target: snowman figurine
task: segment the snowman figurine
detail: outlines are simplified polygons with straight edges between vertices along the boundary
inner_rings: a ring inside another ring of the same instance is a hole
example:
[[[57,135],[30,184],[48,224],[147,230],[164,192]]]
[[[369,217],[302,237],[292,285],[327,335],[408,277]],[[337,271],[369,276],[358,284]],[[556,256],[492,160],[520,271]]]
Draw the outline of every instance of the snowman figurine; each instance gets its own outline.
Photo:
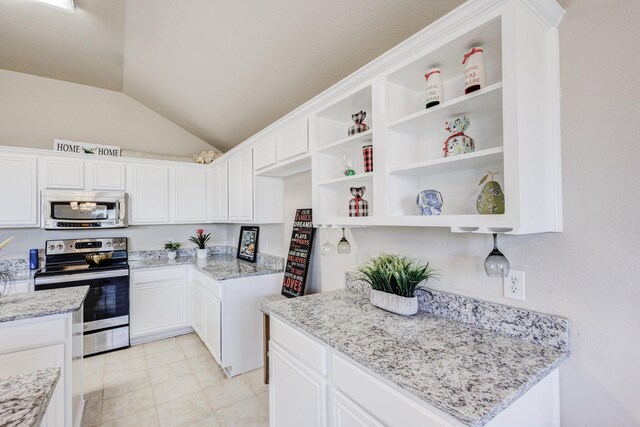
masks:
[[[475,151],[475,145],[473,139],[464,134],[464,131],[469,127],[470,123],[468,116],[461,116],[454,120],[445,122],[445,129],[451,133],[451,134],[443,144],[443,151],[444,157],[446,157],[473,152]]]

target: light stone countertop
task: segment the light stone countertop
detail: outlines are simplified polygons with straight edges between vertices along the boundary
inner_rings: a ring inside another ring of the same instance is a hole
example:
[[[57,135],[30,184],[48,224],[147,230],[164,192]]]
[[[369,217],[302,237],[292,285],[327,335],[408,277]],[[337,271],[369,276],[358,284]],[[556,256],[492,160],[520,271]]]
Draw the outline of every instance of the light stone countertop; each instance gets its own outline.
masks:
[[[19,293],[3,297],[0,301],[0,322],[4,322],[48,316],[76,311],[81,307],[88,292],[89,286],[72,287],[40,291]]]
[[[226,280],[254,276],[279,273],[284,271],[280,263],[261,262],[253,263],[237,259],[235,255],[229,254],[214,254],[205,259],[198,259],[194,257],[179,257],[174,260],[170,260],[163,258],[129,259],[129,265],[131,270],[151,268],[191,265],[201,272],[216,280]]]
[[[568,356],[568,352],[433,315],[422,311],[411,317],[399,316],[372,306],[367,295],[347,290],[340,290],[284,300],[263,303],[262,311],[280,318],[355,360],[433,406],[446,412],[466,425],[475,426],[484,425],[558,366]]]
[[[61,368],[53,367],[24,374],[16,375],[0,379],[0,424],[4,427],[28,427],[39,426],[48,406],[61,372]]]

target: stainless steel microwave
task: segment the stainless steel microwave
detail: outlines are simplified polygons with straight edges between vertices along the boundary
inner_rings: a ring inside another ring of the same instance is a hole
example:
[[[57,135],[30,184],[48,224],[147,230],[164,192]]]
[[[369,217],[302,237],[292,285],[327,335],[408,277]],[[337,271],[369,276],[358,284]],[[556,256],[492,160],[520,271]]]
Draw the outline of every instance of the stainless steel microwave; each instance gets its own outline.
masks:
[[[67,190],[44,190],[42,194],[42,204],[43,216],[42,227],[47,230],[58,229],[122,228],[126,226],[126,192],[91,192]]]

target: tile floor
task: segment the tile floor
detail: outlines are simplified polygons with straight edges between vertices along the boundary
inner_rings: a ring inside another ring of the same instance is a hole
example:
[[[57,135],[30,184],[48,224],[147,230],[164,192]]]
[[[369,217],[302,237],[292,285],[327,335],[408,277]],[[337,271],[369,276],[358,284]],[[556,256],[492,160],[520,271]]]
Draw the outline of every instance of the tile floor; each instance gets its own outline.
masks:
[[[259,427],[268,426],[268,386],[263,384],[261,369],[232,378],[227,378],[195,333],[136,346],[123,350],[85,359],[83,367],[85,407],[82,425],[86,427],[101,426],[146,427],[161,426]]]

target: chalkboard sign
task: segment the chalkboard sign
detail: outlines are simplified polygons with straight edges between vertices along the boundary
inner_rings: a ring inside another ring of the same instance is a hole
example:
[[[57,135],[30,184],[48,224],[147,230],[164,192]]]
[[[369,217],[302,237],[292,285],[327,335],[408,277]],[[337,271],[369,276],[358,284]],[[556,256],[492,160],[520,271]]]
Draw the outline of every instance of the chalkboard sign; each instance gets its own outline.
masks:
[[[291,297],[302,296],[304,293],[309,264],[313,239],[314,231],[312,220],[312,209],[298,209],[296,212],[290,246],[288,251],[283,283],[282,294],[287,297]]]

